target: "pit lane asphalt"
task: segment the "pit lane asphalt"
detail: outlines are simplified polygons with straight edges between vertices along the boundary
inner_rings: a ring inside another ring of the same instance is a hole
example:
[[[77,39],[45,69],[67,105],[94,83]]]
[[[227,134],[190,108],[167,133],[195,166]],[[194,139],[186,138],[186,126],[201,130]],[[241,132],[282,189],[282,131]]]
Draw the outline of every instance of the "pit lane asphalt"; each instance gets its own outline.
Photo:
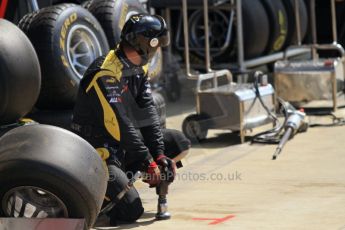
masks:
[[[153,221],[156,210],[157,200],[154,189],[149,189],[147,185],[141,182],[136,183],[145,208],[145,213],[136,223],[114,227],[107,227],[107,221],[99,221],[97,229],[203,229],[324,229],[345,230],[345,127],[311,128],[305,133],[299,134],[289,141],[276,161],[271,161],[276,145],[251,145],[247,142],[241,145],[237,136],[226,131],[212,130],[209,134],[207,140],[193,146],[189,154],[183,162],[185,166],[178,171],[177,179],[170,187],[168,198],[172,219],[165,221]],[[167,127],[181,129],[182,120],[194,110],[193,82],[184,80],[182,97],[180,101],[167,104]],[[321,118],[313,118],[314,122]]]

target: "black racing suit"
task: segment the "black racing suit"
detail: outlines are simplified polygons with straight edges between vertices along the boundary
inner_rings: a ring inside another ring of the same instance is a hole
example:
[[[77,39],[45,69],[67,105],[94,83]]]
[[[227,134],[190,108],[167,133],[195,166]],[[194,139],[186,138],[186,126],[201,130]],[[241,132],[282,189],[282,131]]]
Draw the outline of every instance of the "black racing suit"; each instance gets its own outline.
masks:
[[[158,115],[153,102],[150,85],[147,76],[147,66],[142,67],[133,65],[125,56],[121,49],[117,48],[109,53],[106,57],[100,57],[94,61],[88,69],[80,83],[76,106],[74,107],[72,129],[80,132],[83,137],[97,149],[103,148],[108,149],[111,147],[115,149],[108,159],[112,160],[113,154],[118,158],[126,157],[126,162],[129,163],[136,161],[147,162],[152,158],[164,153],[164,147],[163,136],[160,128]],[[140,131],[144,139],[145,145],[136,130],[136,126],[141,126]],[[121,162],[124,159],[117,159]],[[118,151],[122,151],[119,155]]]
[[[150,86],[147,75],[147,66],[137,66],[131,63],[120,48],[109,52],[107,56],[103,56],[96,59],[88,69],[80,83],[77,99],[73,114],[72,130],[84,138],[96,149],[103,159],[107,161],[110,177],[115,166],[125,171],[129,170],[133,172],[144,169],[149,160],[154,159],[160,154],[165,154],[164,145],[172,149],[167,156],[171,157],[189,148],[189,141],[185,138],[175,131],[164,131],[164,141],[156,109],[152,98]],[[129,201],[125,196],[123,205],[115,205],[115,218],[122,220],[134,220],[138,218],[143,211],[140,199]],[[108,186],[106,197],[110,199],[118,194],[121,190],[117,184],[110,180]],[[119,209],[127,209],[131,205],[134,207],[140,207],[131,211],[119,212]],[[139,127],[140,133],[137,132],[136,127]],[[132,201],[135,204],[127,204]]]

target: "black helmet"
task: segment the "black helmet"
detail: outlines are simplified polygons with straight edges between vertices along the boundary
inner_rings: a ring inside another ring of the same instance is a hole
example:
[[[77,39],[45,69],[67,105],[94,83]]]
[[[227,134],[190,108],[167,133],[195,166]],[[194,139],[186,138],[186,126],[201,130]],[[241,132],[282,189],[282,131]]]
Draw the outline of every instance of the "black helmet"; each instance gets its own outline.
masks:
[[[125,41],[129,45],[135,49],[143,58],[143,63],[146,63],[152,58],[159,47],[164,47],[169,44],[170,38],[168,30],[165,22],[163,18],[157,15],[141,14],[136,14],[131,16],[124,26],[121,33],[121,41]]]

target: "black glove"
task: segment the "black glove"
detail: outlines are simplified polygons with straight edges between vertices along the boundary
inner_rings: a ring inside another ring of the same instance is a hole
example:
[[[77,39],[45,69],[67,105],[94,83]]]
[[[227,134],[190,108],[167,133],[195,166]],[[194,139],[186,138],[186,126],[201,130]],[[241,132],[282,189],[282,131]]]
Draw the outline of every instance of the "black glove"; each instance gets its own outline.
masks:
[[[171,159],[162,154],[158,156],[156,160],[157,164],[161,167],[161,180],[163,180],[171,183],[172,182],[174,181],[176,173],[176,166],[175,162]]]

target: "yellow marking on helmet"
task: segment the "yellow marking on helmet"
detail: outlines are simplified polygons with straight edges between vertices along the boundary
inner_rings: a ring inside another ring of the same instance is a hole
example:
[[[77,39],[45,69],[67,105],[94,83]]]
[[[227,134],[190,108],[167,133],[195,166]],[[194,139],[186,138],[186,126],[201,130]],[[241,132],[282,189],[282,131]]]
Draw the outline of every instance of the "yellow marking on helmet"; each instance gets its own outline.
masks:
[[[102,70],[96,74],[90,84],[86,90],[86,92],[90,92],[89,91],[92,87],[94,88],[102,106],[104,119],[103,117],[105,127],[108,132],[115,140],[120,141],[120,131],[119,124],[114,111],[113,110],[111,106],[108,102],[106,98],[100,88],[97,82],[98,79],[104,77],[114,76],[112,71],[106,70]]]

